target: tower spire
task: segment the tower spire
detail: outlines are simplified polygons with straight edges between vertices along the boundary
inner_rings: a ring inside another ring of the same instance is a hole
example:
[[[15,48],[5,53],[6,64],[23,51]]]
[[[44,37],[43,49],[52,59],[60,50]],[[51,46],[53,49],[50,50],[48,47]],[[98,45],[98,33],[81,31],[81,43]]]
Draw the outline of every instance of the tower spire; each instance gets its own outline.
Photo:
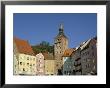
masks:
[[[62,24],[60,24],[60,29],[64,29],[64,25]]]
[[[59,31],[60,36],[62,34],[64,34],[64,25],[62,24],[60,24]]]

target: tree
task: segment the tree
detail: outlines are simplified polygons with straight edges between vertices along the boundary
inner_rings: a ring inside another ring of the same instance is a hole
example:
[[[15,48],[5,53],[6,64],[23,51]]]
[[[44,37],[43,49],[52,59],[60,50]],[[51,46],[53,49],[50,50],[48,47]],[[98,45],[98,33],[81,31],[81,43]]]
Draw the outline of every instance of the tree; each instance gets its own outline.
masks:
[[[53,53],[54,52],[54,48],[53,45],[50,45],[49,42],[43,41],[39,44],[34,46],[32,46],[32,48],[35,54],[42,52],[46,52]]]

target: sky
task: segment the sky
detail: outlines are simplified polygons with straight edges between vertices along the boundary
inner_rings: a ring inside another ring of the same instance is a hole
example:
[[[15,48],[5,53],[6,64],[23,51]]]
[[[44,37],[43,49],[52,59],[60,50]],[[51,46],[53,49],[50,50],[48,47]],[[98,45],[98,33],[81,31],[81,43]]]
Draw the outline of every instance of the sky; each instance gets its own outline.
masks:
[[[14,30],[13,28],[14,37],[16,37],[24,40],[28,40],[31,45],[35,45],[41,43],[39,42],[45,41],[49,42],[51,45],[54,44],[54,39],[57,35],[59,31],[59,26],[62,22],[64,26],[64,32],[67,37],[68,37],[69,41],[69,47],[72,48],[77,47],[80,43],[85,41],[96,36],[97,36],[97,14],[95,13],[14,13],[13,18],[14,23],[13,24]]]

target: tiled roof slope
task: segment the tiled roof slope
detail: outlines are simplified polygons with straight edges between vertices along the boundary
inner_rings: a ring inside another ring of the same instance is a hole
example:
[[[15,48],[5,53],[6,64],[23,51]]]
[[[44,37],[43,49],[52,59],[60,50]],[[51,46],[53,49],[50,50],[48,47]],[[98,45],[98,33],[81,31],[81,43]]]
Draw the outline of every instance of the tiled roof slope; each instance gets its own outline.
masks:
[[[69,48],[71,49],[66,49],[63,55],[63,57],[68,57],[72,55],[70,54],[74,53],[72,52],[76,50],[73,48]]]
[[[34,53],[31,46],[28,42],[29,41],[19,39],[14,37],[14,41],[17,47],[19,53],[27,54],[30,55],[34,55]]]

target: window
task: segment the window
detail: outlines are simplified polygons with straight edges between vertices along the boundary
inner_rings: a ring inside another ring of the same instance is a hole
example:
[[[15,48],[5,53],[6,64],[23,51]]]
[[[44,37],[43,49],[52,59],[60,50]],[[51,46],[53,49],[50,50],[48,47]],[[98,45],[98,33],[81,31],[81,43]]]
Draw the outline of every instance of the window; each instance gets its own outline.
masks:
[[[93,64],[95,62],[94,58],[93,60]]]
[[[58,66],[58,65],[59,64],[55,65]]]
[[[69,74],[69,71],[67,71],[67,74]]]
[[[93,45],[92,47],[91,45],[92,51],[94,49]]]
[[[88,54],[89,56],[89,51]]]
[[[71,74],[71,71],[68,72]]]
[[[38,68],[37,71],[40,71]]]
[[[27,57],[27,60],[29,60],[29,57]]]
[[[95,69],[96,68],[94,64],[94,68],[92,69]]]
[[[87,68],[87,65],[85,65],[85,68]]]
[[[86,59],[84,57],[83,62],[86,62]]]
[[[88,63],[90,60],[90,58],[88,58]]]
[[[71,66],[70,67],[71,69]]]
[[[92,56],[94,56],[94,52],[92,52]]]
[[[88,58],[86,58],[86,63],[88,60]]]
[[[20,62],[20,65],[22,65],[22,62]]]
[[[29,65],[29,63],[26,64]]]
[[[23,71],[25,71],[25,68],[23,68]]]
[[[89,67],[92,65],[88,64],[88,68]]]
[[[44,65],[40,64],[39,63],[39,67],[42,67]]]

